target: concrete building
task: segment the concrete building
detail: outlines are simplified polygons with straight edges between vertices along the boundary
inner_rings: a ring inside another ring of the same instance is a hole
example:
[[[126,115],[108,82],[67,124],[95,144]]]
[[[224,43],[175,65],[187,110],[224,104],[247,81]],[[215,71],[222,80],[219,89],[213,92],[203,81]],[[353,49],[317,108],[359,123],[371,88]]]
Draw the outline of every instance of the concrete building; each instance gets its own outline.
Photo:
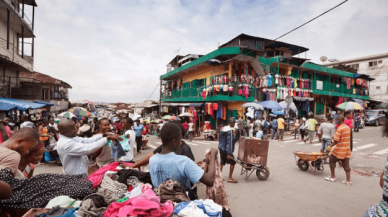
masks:
[[[21,71],[28,72],[33,72],[34,44],[34,15],[36,4],[35,0],[0,0],[0,97],[11,97],[11,89],[19,86],[20,73]],[[31,15],[27,17],[26,13]]]
[[[20,87],[15,87],[11,89],[11,97],[15,99],[19,99],[29,101],[39,101],[48,102],[54,105],[50,107],[50,112],[60,113],[69,109],[69,102],[68,89],[72,87],[67,83],[63,81],[41,73],[37,72],[29,73],[31,72],[20,72]]]
[[[361,74],[365,74],[375,79],[370,82],[370,95],[371,100],[378,101],[388,101],[388,53],[384,53],[382,54],[372,55],[360,57],[338,61],[331,63],[325,65],[331,67],[339,66],[340,64],[351,67],[357,70],[357,73]]]

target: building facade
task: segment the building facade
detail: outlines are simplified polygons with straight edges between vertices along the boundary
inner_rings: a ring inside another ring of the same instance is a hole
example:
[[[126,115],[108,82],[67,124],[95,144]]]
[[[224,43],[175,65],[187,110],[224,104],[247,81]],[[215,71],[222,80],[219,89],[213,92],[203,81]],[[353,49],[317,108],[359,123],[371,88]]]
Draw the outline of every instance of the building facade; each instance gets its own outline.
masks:
[[[331,67],[337,67],[341,64],[346,66],[350,66],[351,68],[355,69],[357,73],[361,74],[365,74],[375,79],[370,82],[370,96],[371,100],[378,101],[388,101],[388,53],[384,53],[382,54],[372,55],[360,57],[344,60],[333,62],[325,65]]]
[[[0,78],[0,97],[11,97],[11,89],[19,86],[20,78],[20,72],[33,72],[34,44],[34,16],[36,4],[35,0],[0,0]],[[29,17],[25,14],[30,14]]]
[[[277,101],[292,100],[297,106],[299,116],[306,116],[310,112],[317,114],[327,114],[334,110],[337,104],[354,99],[369,100],[369,77],[365,75],[356,75],[352,73],[315,64],[306,59],[307,48],[282,42],[241,34],[207,55],[198,55],[176,56],[167,66],[167,73],[160,77],[162,85],[161,93],[161,111],[165,114],[180,114],[188,111],[195,115],[198,122],[208,121],[212,126],[225,125],[228,117],[234,117],[238,114],[246,115],[247,110],[241,106],[247,102],[255,102],[272,100]],[[298,59],[297,55],[306,56]],[[268,116],[268,111],[261,115]]]
[[[19,99],[29,101],[39,101],[48,102],[54,105],[50,107],[50,111],[57,113],[68,110],[70,105],[69,101],[69,97],[68,90],[72,88],[69,84],[63,81],[41,73],[37,72],[29,73],[31,72],[20,72],[20,87],[15,87],[11,89],[11,97],[15,99]]]

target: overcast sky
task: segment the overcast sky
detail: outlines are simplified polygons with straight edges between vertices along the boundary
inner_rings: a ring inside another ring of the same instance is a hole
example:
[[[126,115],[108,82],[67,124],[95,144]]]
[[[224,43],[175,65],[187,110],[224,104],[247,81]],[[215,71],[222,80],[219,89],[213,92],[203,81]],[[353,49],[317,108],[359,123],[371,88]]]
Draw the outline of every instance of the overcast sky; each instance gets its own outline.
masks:
[[[180,54],[206,54],[216,49],[218,44],[224,43],[242,33],[266,38],[274,39],[336,5],[343,0],[333,0],[311,1],[306,0],[258,1],[241,1],[169,0],[161,1],[129,0],[37,0],[38,7],[35,11],[35,57],[34,70],[68,82],[73,88],[70,92],[70,100],[88,100],[102,102],[139,102],[148,99],[159,82],[159,75],[166,73],[166,65],[177,54],[176,50],[180,48]],[[388,12],[388,0],[350,0],[338,8],[279,40],[309,48],[306,56],[319,64],[319,57],[323,55],[341,60],[361,56],[388,52]],[[159,99],[159,87],[150,99]]]

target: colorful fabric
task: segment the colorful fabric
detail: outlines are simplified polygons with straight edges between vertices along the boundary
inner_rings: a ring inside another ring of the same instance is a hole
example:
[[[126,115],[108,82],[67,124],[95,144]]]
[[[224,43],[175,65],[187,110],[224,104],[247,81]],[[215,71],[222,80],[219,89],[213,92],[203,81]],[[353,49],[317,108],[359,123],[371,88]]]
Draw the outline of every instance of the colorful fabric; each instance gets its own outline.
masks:
[[[315,120],[317,119],[311,118],[307,120],[308,124],[308,130],[313,131],[317,130],[316,129],[316,124],[317,124],[319,123]]]
[[[338,142],[332,149],[332,154],[338,158],[339,159],[351,158],[350,141],[351,135],[350,128],[345,124],[341,124],[337,129],[336,133],[334,137],[334,140]]]
[[[377,204],[370,207],[369,208],[367,212],[370,217],[384,217],[388,216],[388,202],[383,199],[381,199],[380,203]],[[383,187],[383,196],[388,197],[388,158],[387,156],[385,163],[385,168],[383,178],[384,182]]]

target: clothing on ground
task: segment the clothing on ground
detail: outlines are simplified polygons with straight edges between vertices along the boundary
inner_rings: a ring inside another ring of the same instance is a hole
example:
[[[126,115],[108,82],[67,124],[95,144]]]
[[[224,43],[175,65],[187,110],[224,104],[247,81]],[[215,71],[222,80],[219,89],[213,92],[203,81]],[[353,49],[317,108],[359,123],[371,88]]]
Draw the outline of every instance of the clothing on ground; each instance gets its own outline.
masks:
[[[117,196],[121,195],[127,192],[128,189],[126,185],[117,181],[111,178],[117,174],[113,172],[106,172],[104,176],[100,185],[100,187],[107,189],[114,193]]]
[[[145,183],[152,184],[151,176],[149,172],[143,172],[136,170],[126,169],[122,169],[117,172],[118,177],[117,181],[126,185],[129,186],[128,182],[127,180],[132,176],[136,177],[140,182]]]
[[[157,196],[160,196],[160,200],[162,203],[167,201],[170,200],[178,203],[186,201],[190,201],[190,199],[186,194],[186,187],[182,184],[176,181],[170,179],[160,184],[154,191]]]
[[[96,193],[94,194],[88,195],[88,196],[84,198],[79,209],[79,214],[80,212],[81,216],[97,216],[98,214],[103,212],[106,211],[106,210],[108,206],[107,202],[105,200],[104,195]]]
[[[2,169],[0,172],[0,180],[10,185],[13,191],[10,199],[0,200],[0,207],[7,207],[17,209],[27,209],[39,207],[47,203],[52,199],[58,196],[65,195],[69,196],[71,198],[83,199],[87,195],[94,193],[91,182],[87,180],[85,174],[74,175],[54,174],[40,174],[27,179],[19,180],[13,178],[13,172],[9,169]],[[51,184],[41,184],[43,183],[53,183]]]
[[[150,172],[153,186],[158,186],[162,183],[170,179],[177,181],[186,186],[190,188],[190,183],[196,183],[202,178],[204,171],[194,162],[186,156],[177,155],[172,152],[167,154],[156,154],[150,158],[149,165]]]
[[[67,207],[79,207],[81,203],[81,201],[78,201],[69,197],[70,196],[59,196],[52,199],[48,203],[45,208],[49,208],[50,209],[54,207],[54,206]]]

